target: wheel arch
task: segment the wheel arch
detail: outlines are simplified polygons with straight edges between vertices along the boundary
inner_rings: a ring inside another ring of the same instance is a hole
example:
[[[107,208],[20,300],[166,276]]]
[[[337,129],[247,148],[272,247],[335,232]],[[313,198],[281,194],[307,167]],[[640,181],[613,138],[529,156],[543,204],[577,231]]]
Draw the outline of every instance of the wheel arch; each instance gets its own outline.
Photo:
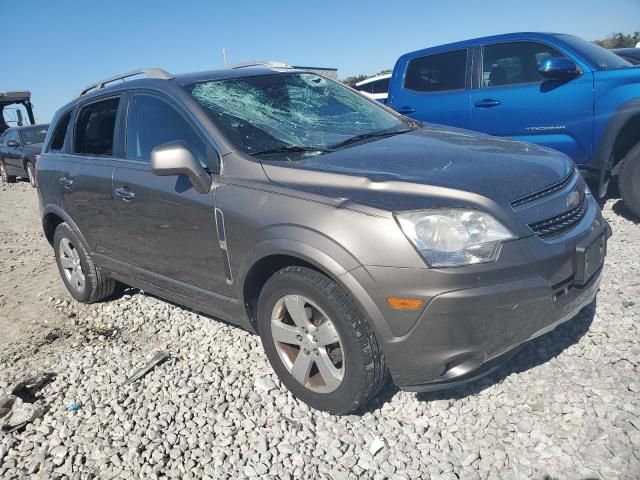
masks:
[[[640,97],[626,102],[613,114],[608,122],[602,135],[602,140],[600,145],[594,158],[593,167],[599,170],[599,188],[602,188],[610,173],[615,171],[616,167],[628,152],[640,139]],[[635,141],[633,141],[634,137],[633,132],[636,132]]]
[[[288,266],[303,266],[319,271],[340,285],[359,307],[376,334],[383,349],[384,347],[383,339],[393,337],[381,312],[370,295],[349,272],[361,266],[360,264],[352,265],[346,268],[333,258],[323,251],[311,245],[296,240],[286,239],[274,239],[258,244],[246,257],[239,276],[239,297],[244,307],[243,311],[251,325],[255,325],[255,311],[260,292],[268,279],[279,270]]]
[[[87,251],[91,253],[92,251],[90,248],[88,243],[80,231],[77,225],[63,209],[54,205],[48,205],[43,209],[42,218],[42,225],[44,234],[50,245],[53,245],[53,239],[56,228],[62,223],[66,223],[73,229]]]

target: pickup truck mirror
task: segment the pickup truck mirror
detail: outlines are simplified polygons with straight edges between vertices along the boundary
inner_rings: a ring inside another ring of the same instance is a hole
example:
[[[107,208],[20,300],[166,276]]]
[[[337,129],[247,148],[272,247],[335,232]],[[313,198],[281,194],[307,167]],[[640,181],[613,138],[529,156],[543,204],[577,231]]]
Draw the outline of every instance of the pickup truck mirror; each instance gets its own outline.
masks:
[[[159,146],[153,149],[151,153],[151,167],[154,174],[160,176],[184,175],[188,177],[196,191],[200,193],[206,193],[210,190],[212,183],[211,177],[194,156],[184,143],[180,142],[171,142]]]
[[[581,72],[577,65],[570,59],[565,57],[549,57],[540,64],[538,69],[541,75],[549,79],[564,80],[568,80],[576,77],[581,74]]]
[[[10,140],[7,142],[7,146],[11,148],[14,148],[19,146],[19,142],[15,140]]]

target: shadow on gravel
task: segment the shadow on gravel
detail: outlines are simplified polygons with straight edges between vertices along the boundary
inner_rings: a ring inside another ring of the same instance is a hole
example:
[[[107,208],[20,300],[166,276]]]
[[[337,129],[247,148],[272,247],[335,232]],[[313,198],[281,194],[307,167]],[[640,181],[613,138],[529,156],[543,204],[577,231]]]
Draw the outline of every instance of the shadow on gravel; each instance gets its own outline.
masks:
[[[437,400],[453,400],[465,398],[479,393],[485,389],[501,382],[511,374],[523,372],[545,363],[557,356],[570,346],[578,342],[589,329],[595,315],[596,299],[591,304],[587,306],[575,317],[548,333],[531,341],[527,344],[506,363],[485,377],[467,384],[439,391],[416,394],[418,400],[426,402]],[[387,387],[360,412],[360,414],[374,411],[390,400],[400,390],[390,382]]]
[[[635,224],[640,224],[640,220],[626,207],[622,200],[618,200],[612,207],[613,212],[627,220]]]

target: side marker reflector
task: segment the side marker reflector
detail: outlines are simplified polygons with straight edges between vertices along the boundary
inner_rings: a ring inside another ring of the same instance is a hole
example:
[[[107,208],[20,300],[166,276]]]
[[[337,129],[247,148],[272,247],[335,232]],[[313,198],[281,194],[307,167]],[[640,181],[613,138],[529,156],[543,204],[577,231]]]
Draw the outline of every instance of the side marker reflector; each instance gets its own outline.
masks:
[[[420,309],[424,305],[425,301],[418,299],[407,298],[393,297],[389,297],[385,299],[389,305],[394,309],[399,310],[416,310]]]

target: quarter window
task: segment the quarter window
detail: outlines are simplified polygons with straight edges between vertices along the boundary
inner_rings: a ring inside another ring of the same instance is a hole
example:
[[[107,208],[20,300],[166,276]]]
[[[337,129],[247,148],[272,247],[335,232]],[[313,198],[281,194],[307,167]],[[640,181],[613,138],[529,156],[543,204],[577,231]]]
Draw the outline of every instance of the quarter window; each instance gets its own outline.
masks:
[[[483,50],[483,66],[481,83],[483,87],[490,87],[540,82],[544,79],[538,70],[539,64],[549,57],[559,57],[563,55],[556,50],[546,45],[535,42],[510,42],[486,46]]]
[[[97,102],[84,107],[80,112],[78,117],[74,152],[80,154],[113,157],[114,134],[119,102],[120,98],[114,98],[108,100]]]
[[[150,162],[151,152],[155,147],[166,143],[179,141],[183,143],[200,162],[203,166],[207,166],[206,157],[206,145],[185,118],[173,107],[161,99],[151,95],[139,94],[132,97],[128,110],[127,131],[127,159],[141,161],[146,163]]]
[[[467,49],[432,55],[411,60],[407,68],[404,83],[404,87],[408,89],[420,92],[433,92],[453,90],[460,90],[465,88],[466,81]]]
[[[62,150],[64,145],[64,141],[66,136],[71,116],[71,111],[62,116],[56,125],[49,146],[48,151],[53,151],[58,152]]]

